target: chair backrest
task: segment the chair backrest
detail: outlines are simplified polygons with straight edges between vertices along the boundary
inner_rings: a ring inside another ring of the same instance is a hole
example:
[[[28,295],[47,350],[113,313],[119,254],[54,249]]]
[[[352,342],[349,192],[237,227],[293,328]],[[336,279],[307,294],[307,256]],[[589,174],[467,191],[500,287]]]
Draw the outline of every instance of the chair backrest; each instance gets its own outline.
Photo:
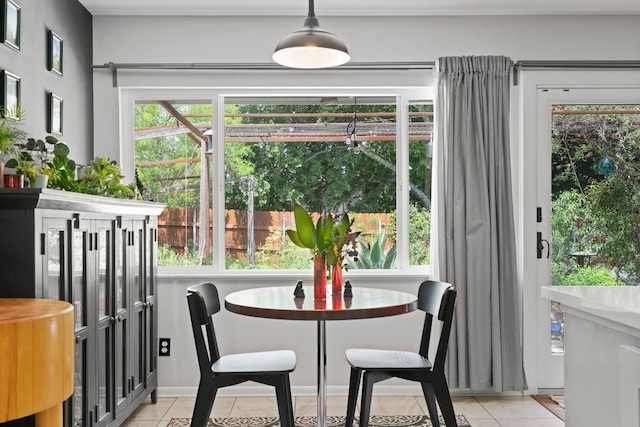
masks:
[[[434,319],[438,320],[442,326],[435,359],[433,362],[433,370],[443,370],[446,356],[455,307],[457,293],[449,283],[436,281],[426,281],[420,284],[418,295],[418,309],[425,311],[425,317],[423,331],[419,352],[423,357],[428,357],[429,346]]]
[[[212,375],[211,366],[214,362],[220,358],[215,332],[212,320],[212,315],[220,311],[220,303],[217,288],[212,283],[205,283],[192,286],[187,289],[187,297],[198,360],[201,375]],[[203,331],[204,325],[206,332],[206,341]]]

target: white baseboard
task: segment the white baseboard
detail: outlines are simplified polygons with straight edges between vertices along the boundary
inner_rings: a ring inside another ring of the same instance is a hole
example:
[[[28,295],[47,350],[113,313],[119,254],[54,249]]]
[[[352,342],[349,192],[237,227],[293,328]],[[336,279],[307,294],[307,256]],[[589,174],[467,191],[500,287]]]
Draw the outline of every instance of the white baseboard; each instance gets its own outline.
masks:
[[[273,387],[252,384],[225,388],[219,390],[217,395],[227,397],[276,396]],[[382,396],[422,396],[422,388],[416,383],[405,385],[390,385],[386,386],[381,384],[375,386],[374,391],[375,395]],[[197,392],[197,387],[158,387],[158,397],[195,397]],[[520,392],[495,393],[490,391],[482,392],[460,391],[452,390],[451,396],[478,396],[480,395],[521,396],[524,394]],[[317,391],[316,387],[306,386],[292,386],[292,396],[316,396]],[[327,389],[328,396],[348,396],[348,386],[329,386]]]

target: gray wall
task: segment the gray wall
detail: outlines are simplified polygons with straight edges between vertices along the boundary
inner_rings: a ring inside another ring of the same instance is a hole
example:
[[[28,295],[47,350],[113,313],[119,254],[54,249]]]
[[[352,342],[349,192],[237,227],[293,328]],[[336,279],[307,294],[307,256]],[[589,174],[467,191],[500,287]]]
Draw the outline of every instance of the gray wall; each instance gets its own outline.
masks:
[[[74,0],[15,0],[21,7],[21,48],[19,52],[3,45],[0,46],[0,69],[6,70],[21,77],[21,104],[24,111],[23,128],[30,136],[41,138],[47,135],[47,112],[48,104],[47,93],[52,92],[63,98],[63,136],[59,138],[67,143],[71,150],[70,157],[83,165],[93,157],[92,64],[92,17],[84,7]],[[63,40],[63,77],[55,74],[47,70],[47,37],[49,29],[55,31]]]
[[[320,26],[335,33],[345,41],[355,62],[436,61],[439,56],[460,55],[506,55],[516,60],[640,60],[640,16],[539,16],[389,17],[320,17]],[[94,63],[271,63],[271,54],[276,43],[289,32],[302,26],[303,17],[146,17],[96,16],[94,20]],[[133,155],[120,147],[120,88],[139,87],[310,86],[341,86],[353,84],[347,75],[337,71],[295,71],[291,70],[259,72],[179,71],[172,72],[118,71],[119,88],[113,88],[110,71],[96,70],[94,76],[96,130],[94,142],[96,148],[121,161]],[[159,359],[159,383],[161,395],[193,395],[197,387],[198,375],[184,292],[188,285],[210,280],[219,285],[221,296],[245,287],[293,284],[298,277],[310,283],[310,277],[273,275],[226,275],[207,272],[169,274],[162,270],[159,285],[159,336],[172,338],[172,356]],[[282,347],[294,349],[298,357],[298,366],[292,377],[293,394],[315,394],[315,327],[314,323],[255,319],[224,312],[220,315],[219,332],[223,351],[246,351]],[[385,319],[335,322],[328,323],[328,381],[330,394],[345,394],[348,381],[348,367],[344,359],[344,349],[350,346],[378,346],[384,344],[392,348],[415,349],[420,315],[414,314]],[[523,130],[520,115],[523,102],[535,103],[535,89],[529,99],[522,97],[523,84],[512,91],[512,134],[515,175],[519,174],[518,159]],[[390,286],[412,292],[425,276],[371,275],[357,279],[357,286]],[[419,387],[403,382],[390,381],[378,385],[377,393],[420,393]],[[379,73],[365,73],[357,86],[377,85],[386,78]],[[532,394],[536,392],[536,360],[533,354],[527,367]],[[223,392],[237,394],[260,393],[264,390],[247,384]],[[606,73],[602,83],[616,84],[616,73]],[[422,76],[412,76],[404,84],[415,85]],[[395,74],[388,84],[399,85]],[[433,82],[429,75],[422,84]]]

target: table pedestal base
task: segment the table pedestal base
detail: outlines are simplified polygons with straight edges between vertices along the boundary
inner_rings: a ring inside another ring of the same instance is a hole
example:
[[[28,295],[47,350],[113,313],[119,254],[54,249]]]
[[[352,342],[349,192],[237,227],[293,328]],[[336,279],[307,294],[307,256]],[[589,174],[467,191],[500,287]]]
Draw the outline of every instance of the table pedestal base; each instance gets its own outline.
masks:
[[[63,407],[62,403],[59,404],[45,410],[35,414],[35,427],[62,427],[63,423]]]
[[[326,327],[324,319],[317,321],[317,424],[319,427],[323,427],[327,425],[327,406],[326,361]]]

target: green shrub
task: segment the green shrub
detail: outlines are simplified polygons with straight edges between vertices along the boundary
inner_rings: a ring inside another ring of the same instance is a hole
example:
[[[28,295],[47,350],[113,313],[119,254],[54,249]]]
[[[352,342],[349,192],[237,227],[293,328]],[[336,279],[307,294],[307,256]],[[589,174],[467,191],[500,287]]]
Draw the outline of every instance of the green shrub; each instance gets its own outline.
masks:
[[[586,266],[574,268],[565,273],[560,279],[559,277],[560,282],[556,283],[554,280],[554,285],[573,286],[616,286],[621,284],[617,282],[615,278],[607,268]]]

